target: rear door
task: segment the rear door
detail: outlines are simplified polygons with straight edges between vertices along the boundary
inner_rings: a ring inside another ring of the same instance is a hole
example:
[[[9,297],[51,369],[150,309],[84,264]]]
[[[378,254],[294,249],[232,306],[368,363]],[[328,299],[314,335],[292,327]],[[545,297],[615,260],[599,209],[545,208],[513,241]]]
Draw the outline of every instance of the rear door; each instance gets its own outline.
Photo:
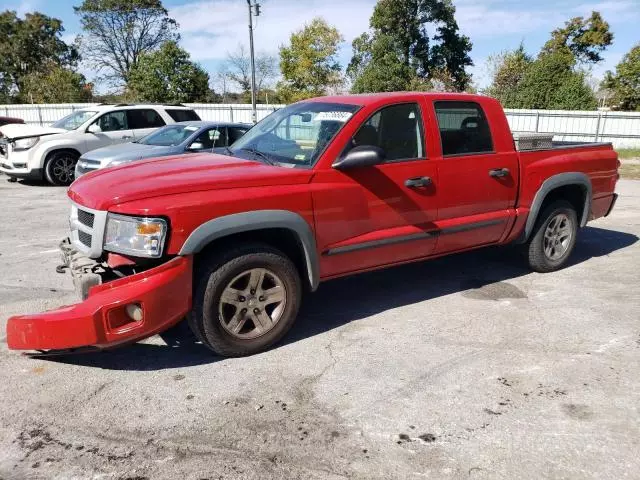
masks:
[[[129,128],[132,128],[134,139],[140,139],[152,132],[156,129],[165,125],[166,123],[158,113],[152,109],[131,109],[126,111],[127,113]]]
[[[440,150],[437,154],[438,172],[438,225],[440,232],[435,253],[448,252],[499,241],[512,215],[517,193],[518,159],[515,150],[500,152],[494,148],[496,135],[491,129],[491,122],[479,102],[447,101],[433,101],[435,124],[430,126],[435,129],[433,138],[440,138]]]

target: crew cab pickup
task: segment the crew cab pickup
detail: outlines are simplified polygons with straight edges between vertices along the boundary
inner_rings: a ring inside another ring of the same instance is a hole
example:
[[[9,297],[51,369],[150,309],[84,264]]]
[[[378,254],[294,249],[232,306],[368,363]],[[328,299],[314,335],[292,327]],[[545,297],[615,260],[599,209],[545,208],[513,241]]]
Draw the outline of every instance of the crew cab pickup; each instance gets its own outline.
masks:
[[[201,342],[219,355],[238,356],[262,351],[280,340],[295,321],[304,290],[315,291],[320,283],[338,277],[492,245],[519,244],[532,270],[549,273],[566,265],[580,229],[591,220],[608,215],[615,204],[619,162],[610,144],[553,143],[549,148],[518,152],[503,110],[496,100],[477,95],[429,93],[387,93],[383,94],[325,97],[299,102],[270,114],[225,151],[143,161],[87,174],[72,184],[67,193],[71,200],[70,237],[62,242],[63,270],[69,268],[84,302],[43,313],[9,318],[6,341],[11,349],[55,351],[115,347],[159,333],[186,319]]]

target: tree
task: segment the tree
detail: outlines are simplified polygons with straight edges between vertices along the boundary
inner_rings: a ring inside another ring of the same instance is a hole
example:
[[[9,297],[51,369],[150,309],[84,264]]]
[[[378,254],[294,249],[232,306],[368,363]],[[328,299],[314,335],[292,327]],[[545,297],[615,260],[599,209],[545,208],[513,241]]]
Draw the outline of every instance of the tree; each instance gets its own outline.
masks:
[[[512,108],[545,109],[572,110],[590,110],[596,108],[597,102],[594,93],[587,84],[584,72],[575,70],[575,58],[570,52],[558,51],[559,52],[542,54],[527,68],[523,77],[515,91]]]
[[[92,84],[87,83],[85,77],[81,74],[64,67],[54,64],[50,64],[43,72],[33,72],[24,77],[22,88],[18,98],[21,103],[78,103],[91,101],[92,95]]]
[[[498,99],[505,108],[515,108],[519,101],[518,97],[520,84],[524,78],[533,61],[533,60],[526,52],[522,43],[518,48],[512,51],[506,51],[494,56],[489,57],[488,62],[490,66],[492,82],[484,93]]]
[[[592,11],[590,18],[578,17],[573,18],[566,22],[564,27],[553,30],[551,34],[551,39],[544,45],[542,53],[554,53],[560,51],[570,51],[579,63],[597,63],[602,61],[601,53],[613,43],[613,34],[610,32],[609,25],[602,17],[600,13],[596,11]]]
[[[612,100],[615,107],[621,110],[640,111],[640,44],[637,44],[624,56],[621,62],[617,64],[615,74],[609,71],[606,74],[603,86],[612,92]]]
[[[78,51],[75,47],[67,44],[60,38],[64,30],[61,20],[38,13],[27,13],[23,19],[19,18],[14,10],[0,13],[0,62],[0,100],[6,102],[11,100],[22,91],[25,79],[30,75],[36,72],[41,72],[45,66],[74,67],[79,59]]]
[[[99,72],[104,72],[104,78],[113,84],[120,85],[128,83],[131,70],[137,65],[141,55],[156,50],[166,42],[179,40],[176,22],[168,16],[168,12],[163,6],[161,0],[84,0],[79,7],[74,7],[75,12],[79,15],[84,34],[79,37],[83,58]]]
[[[473,64],[469,56],[471,45],[469,38],[460,34],[455,17],[455,8],[450,0],[379,0],[370,19],[371,32],[362,34],[353,41],[353,56],[347,70],[355,92],[367,92],[416,89],[423,90],[433,88],[435,80],[448,90],[466,90],[470,84],[471,78],[464,68]],[[428,26],[433,30],[432,35],[428,34]]]
[[[208,74],[197,64],[191,61],[188,53],[179,47],[175,41],[166,41],[159,50],[142,54],[129,73],[128,89],[131,95],[139,101],[154,102],[203,102],[208,101],[210,95]]]
[[[246,101],[250,101],[251,89],[251,64],[249,55],[244,46],[240,43],[235,51],[227,54],[227,61],[222,71],[226,72],[226,77],[237,84],[244,94]],[[269,84],[277,75],[277,68],[276,59],[272,56],[264,54],[258,54],[255,58],[256,84],[256,94],[259,99],[261,90]]]
[[[280,46],[280,68],[284,79],[278,85],[278,94],[286,103],[325,94],[331,89],[338,88],[343,82],[341,71],[341,66],[337,59],[338,48],[343,39],[339,31],[321,18],[317,17],[298,31],[291,34],[289,46]]]

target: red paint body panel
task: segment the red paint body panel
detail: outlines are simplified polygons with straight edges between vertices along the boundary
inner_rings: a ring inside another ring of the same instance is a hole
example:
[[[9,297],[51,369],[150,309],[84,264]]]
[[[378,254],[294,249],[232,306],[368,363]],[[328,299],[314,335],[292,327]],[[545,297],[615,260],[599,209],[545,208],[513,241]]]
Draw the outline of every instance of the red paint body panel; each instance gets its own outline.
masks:
[[[579,172],[589,175],[593,191],[591,219],[607,215],[613,200],[618,168],[617,154],[607,144],[517,153],[505,114],[496,100],[476,95],[408,92],[327,97],[309,100],[351,104],[360,106],[324,151],[313,168],[283,168],[216,154],[193,154],[143,161],[90,173],[75,181],[68,191],[71,199],[81,206],[128,215],[164,217],[170,224],[165,254],[177,256],[190,234],[203,223],[226,215],[257,210],[284,210],[296,213],[306,221],[314,235],[321,280],[516,240],[523,231],[536,194],[545,180],[560,173]],[[87,301],[46,313],[10,318],[7,328],[10,349],[59,349],[90,345],[106,347],[134,341],[161,331],[180,319],[191,307],[193,257],[178,257],[148,271],[93,288]],[[345,171],[331,168],[362,124],[380,108],[399,103],[417,103],[422,117],[425,151],[423,157]],[[446,100],[478,103],[484,111],[492,136],[494,152],[444,157],[433,102]],[[145,321],[123,325],[123,307],[132,302],[140,302],[145,310]],[[430,177],[431,185],[409,189],[404,181],[414,177]],[[490,177],[489,170],[508,169],[507,177]],[[114,264],[127,263],[127,258],[114,256],[109,259]]]
[[[192,257],[177,257],[161,266],[93,288],[88,299],[81,303],[34,315],[16,316],[9,318],[7,325],[7,342],[10,349],[67,349],[88,346],[108,347],[139,340],[164,330],[183,318],[191,308]],[[143,321],[130,323],[124,316],[124,308],[131,303],[141,304],[143,311]]]

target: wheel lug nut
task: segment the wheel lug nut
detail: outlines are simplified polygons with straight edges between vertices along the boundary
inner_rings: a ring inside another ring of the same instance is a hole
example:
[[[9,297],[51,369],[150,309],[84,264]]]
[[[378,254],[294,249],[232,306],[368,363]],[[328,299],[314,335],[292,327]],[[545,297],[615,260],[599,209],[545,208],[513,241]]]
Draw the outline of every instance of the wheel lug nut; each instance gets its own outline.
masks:
[[[240,302],[245,302],[246,300],[247,299],[243,296],[240,296],[239,299]]]
[[[250,292],[253,296],[255,293],[255,289],[251,289]]]
[[[260,311],[257,307],[256,309],[255,307],[254,312],[256,314],[260,313]]]
[[[265,299],[265,297],[264,296],[260,296],[259,299],[259,301],[263,302]]]
[[[244,308],[242,310],[241,308],[241,313],[244,314],[248,311],[246,310],[248,309]]]

